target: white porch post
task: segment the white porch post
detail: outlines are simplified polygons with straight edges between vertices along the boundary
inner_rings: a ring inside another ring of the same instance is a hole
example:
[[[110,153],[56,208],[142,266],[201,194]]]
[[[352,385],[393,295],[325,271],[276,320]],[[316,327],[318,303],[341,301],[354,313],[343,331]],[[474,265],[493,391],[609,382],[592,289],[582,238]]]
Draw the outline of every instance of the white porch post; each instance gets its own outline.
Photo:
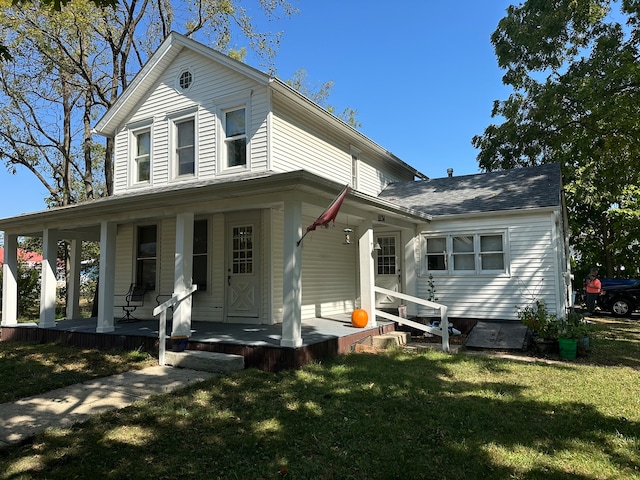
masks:
[[[44,229],[42,242],[43,246],[43,256],[41,276],[41,293],[40,316],[39,326],[42,328],[55,327],[56,293],[57,284],[56,280],[57,258],[57,231],[52,229]]]
[[[413,296],[417,296],[417,273],[415,265],[416,251],[415,232],[407,229],[402,229],[400,235],[400,242],[404,253],[402,278],[404,282],[402,286],[404,293]],[[407,309],[408,316],[414,316],[418,314],[417,305],[413,302],[408,302]]]
[[[79,302],[80,294],[80,279],[81,257],[81,248],[82,242],[81,240],[73,239],[70,243],[70,266],[69,277],[67,280],[67,294],[66,317],[68,319],[79,318],[80,316]]]
[[[3,278],[2,301],[2,326],[17,325],[17,306],[18,302],[17,295],[17,278],[18,274],[17,269],[18,264],[17,259],[17,235],[11,234],[5,234],[4,251]]]
[[[191,212],[179,213],[176,218],[176,237],[174,263],[174,293],[179,293],[191,288],[192,282],[193,240],[194,214]],[[187,336],[191,336],[191,330],[192,296],[189,296],[175,306],[173,317],[172,335]]]
[[[367,219],[360,225],[359,250],[359,263],[361,298],[361,308],[367,312],[368,316],[368,327],[373,327],[377,325],[375,315],[375,293],[374,289],[375,285],[374,262],[373,252],[374,242],[374,238],[373,225],[371,219]]]
[[[283,317],[281,346],[294,348],[302,346],[301,321],[302,286],[302,245],[298,246],[297,243],[302,234],[302,205],[300,201],[288,199],[284,203],[284,230],[283,253]]]
[[[100,242],[99,279],[98,306],[97,333],[105,333],[114,331],[114,292],[115,272],[116,242],[117,224],[105,221],[101,221]]]

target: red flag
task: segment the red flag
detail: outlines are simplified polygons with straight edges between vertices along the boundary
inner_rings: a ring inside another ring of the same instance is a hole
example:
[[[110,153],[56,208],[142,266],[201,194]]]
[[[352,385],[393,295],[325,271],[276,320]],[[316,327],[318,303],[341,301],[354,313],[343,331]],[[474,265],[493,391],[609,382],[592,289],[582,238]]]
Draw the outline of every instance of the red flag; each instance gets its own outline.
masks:
[[[349,186],[347,184],[342,191],[333,201],[322,214],[318,217],[314,223],[307,227],[306,232],[298,242],[298,246],[302,240],[307,233],[314,230],[319,226],[328,227],[329,222],[335,222],[338,212],[349,190]]]

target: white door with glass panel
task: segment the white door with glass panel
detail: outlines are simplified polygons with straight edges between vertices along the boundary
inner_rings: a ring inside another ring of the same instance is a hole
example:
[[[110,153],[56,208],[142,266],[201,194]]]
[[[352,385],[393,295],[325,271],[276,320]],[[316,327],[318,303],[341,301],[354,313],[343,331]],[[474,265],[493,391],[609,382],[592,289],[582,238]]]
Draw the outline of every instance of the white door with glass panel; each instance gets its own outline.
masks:
[[[231,223],[227,223],[227,260],[226,271],[227,275],[226,288],[226,321],[233,323],[260,323],[261,287],[259,261],[259,216],[257,215],[250,219]]]
[[[401,292],[402,273],[400,260],[402,255],[399,246],[399,234],[375,235],[375,272],[376,270],[375,282],[376,286],[396,292]],[[397,308],[401,303],[399,299],[390,295],[376,293],[376,308],[384,309],[391,308]]]

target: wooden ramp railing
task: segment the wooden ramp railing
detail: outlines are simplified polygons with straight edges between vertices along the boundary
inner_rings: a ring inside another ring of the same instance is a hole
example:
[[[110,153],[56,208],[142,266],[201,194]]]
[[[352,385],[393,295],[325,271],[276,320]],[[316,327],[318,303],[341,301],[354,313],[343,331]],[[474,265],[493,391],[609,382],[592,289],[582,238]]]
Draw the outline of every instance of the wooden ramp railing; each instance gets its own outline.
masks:
[[[439,326],[430,326],[378,310],[373,311],[375,315],[395,322],[399,324],[406,325],[413,328],[442,337],[442,345],[443,351],[450,352],[449,339],[449,326],[447,314],[447,306],[416,297],[375,286],[374,289],[375,292],[401,299],[401,300],[436,309],[440,311],[440,321]]]
[[[179,293],[175,293],[166,301],[156,307],[153,311],[153,316],[160,315],[159,336],[159,365],[164,366],[165,364],[166,342],[166,326],[167,310],[173,307],[194,293],[197,289],[197,285],[192,285],[191,288]]]

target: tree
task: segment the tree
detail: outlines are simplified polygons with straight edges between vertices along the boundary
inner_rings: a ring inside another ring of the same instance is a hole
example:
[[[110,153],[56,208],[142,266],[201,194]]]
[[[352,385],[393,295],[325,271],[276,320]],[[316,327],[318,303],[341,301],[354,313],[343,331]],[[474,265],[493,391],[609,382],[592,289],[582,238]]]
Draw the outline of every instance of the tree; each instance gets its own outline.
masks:
[[[236,37],[243,37],[271,68],[281,33],[259,32],[240,0],[197,1],[187,4],[180,4],[182,24],[178,25],[171,1],[126,0],[116,3],[112,1],[52,0],[8,6],[6,1],[0,0],[0,29],[5,35],[3,43],[13,60],[0,63],[0,159],[5,161],[10,172],[17,173],[20,167],[31,171],[49,191],[51,204],[55,206],[73,203],[81,199],[112,194],[112,168],[113,140],[94,139],[91,132],[92,123],[108,109],[157,47],[173,29],[179,29],[187,35],[198,35],[217,50],[228,51]],[[267,18],[279,15],[292,15],[296,10],[285,0],[253,0]]]
[[[510,6],[491,38],[500,67],[505,70],[503,82],[514,90],[507,100],[494,102],[492,117],[503,119],[502,123],[488,125],[483,134],[473,137],[472,144],[480,150],[477,158],[481,168],[487,171],[556,162],[562,165],[570,224],[572,244],[584,270],[593,265],[602,265],[605,275],[638,275],[640,262],[640,141],[640,111],[636,108],[640,100],[639,25],[640,1],[627,0],[617,3],[606,0],[552,0],[544,2],[529,0],[518,6]]]

